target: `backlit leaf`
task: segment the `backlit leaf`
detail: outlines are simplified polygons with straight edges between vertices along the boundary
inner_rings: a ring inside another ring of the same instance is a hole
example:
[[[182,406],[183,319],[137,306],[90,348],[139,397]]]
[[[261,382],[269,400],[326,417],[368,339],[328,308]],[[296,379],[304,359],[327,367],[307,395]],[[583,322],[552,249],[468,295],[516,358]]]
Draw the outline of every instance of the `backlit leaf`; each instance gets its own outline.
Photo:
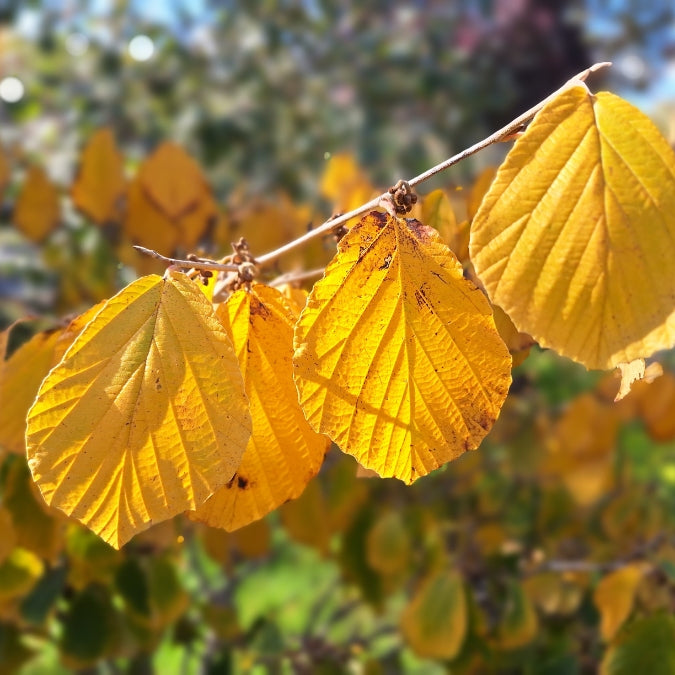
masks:
[[[401,630],[406,641],[418,656],[448,660],[455,658],[460,651],[467,633],[468,615],[466,593],[461,575],[453,570],[446,570],[434,574],[425,580],[401,616]]]
[[[479,444],[496,419],[509,387],[511,359],[495,328],[490,307],[481,291],[463,277],[462,268],[435,231],[413,220],[396,219],[372,211],[340,241],[338,253],[327,268],[323,279],[315,284],[296,327],[295,375],[301,404],[312,427],[329,437],[343,450],[382,476],[393,476],[410,483]]]
[[[230,341],[199,288],[182,274],[172,272],[167,279],[156,276],[142,277],[112,298],[88,325],[44,381],[28,417],[27,443],[29,463],[33,476],[47,502],[74,517],[118,548],[137,532],[185,510],[196,508],[233,476],[250,435],[250,422],[243,385]]]
[[[12,218],[19,230],[30,240],[37,243],[42,242],[58,224],[60,216],[59,197],[57,189],[51,182],[42,168],[35,166],[31,166],[27,173],[15,205]]]
[[[294,313],[278,290],[262,285],[255,285],[248,291],[243,289],[235,292],[226,303],[220,305],[217,313],[233,343],[243,377],[253,425],[252,434],[239,467],[234,477],[191,516],[212,526],[234,530],[262,517],[287,501],[298,497],[321,466],[326,449],[327,439],[313,431],[306,421],[298,403],[292,371]]]
[[[117,222],[120,217],[120,203],[124,194],[126,183],[124,172],[123,159],[116,147],[112,131],[108,128],[102,128],[92,135],[83,152],[77,178],[72,186],[71,193],[74,204],[99,225],[111,221]]]
[[[605,641],[611,640],[630,615],[633,608],[636,591],[645,571],[645,564],[630,564],[608,574],[601,579],[596,588],[593,597],[594,602],[600,613],[601,617],[600,632]]]
[[[617,366],[621,374],[621,378],[619,390],[614,400],[616,402],[621,400],[630,393],[632,384],[636,381],[643,379],[645,375],[645,363],[644,359],[637,359],[629,363],[619,363]]]
[[[675,276],[672,271],[675,254],[675,154],[650,120],[625,101],[605,91],[593,96],[584,86],[572,87],[546,105],[515,145],[497,174],[472,224],[470,256],[491,300],[505,310],[519,330],[531,334],[536,341],[592,368],[612,368],[675,344]]]

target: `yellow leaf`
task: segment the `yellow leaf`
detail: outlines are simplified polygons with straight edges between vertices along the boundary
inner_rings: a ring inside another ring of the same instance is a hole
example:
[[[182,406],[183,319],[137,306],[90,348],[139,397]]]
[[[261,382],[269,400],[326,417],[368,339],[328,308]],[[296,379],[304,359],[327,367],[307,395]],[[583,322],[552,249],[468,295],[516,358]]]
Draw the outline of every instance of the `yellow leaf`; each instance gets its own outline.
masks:
[[[406,641],[417,655],[423,657],[450,660],[456,657],[460,651],[467,633],[468,613],[466,593],[461,575],[453,570],[444,570],[427,578],[401,615],[401,630]]]
[[[637,359],[629,363],[619,363],[617,366],[621,374],[621,378],[619,390],[614,400],[616,402],[621,400],[630,393],[632,384],[636,381],[643,379],[645,375],[645,363],[644,359]]]
[[[127,214],[124,224],[124,232],[133,242],[155,250],[164,255],[171,255],[177,245],[179,234],[177,227],[150,199],[145,193],[138,177],[129,184],[127,196],[128,200],[127,207]]]
[[[596,588],[593,595],[593,600],[601,615],[601,623],[600,630],[602,637],[605,641],[610,641],[629,617],[633,608],[636,592],[640,582],[645,572],[645,564],[630,564],[608,574],[601,579]]]
[[[500,169],[474,220],[471,233],[470,252],[477,273],[493,302],[504,309],[519,330],[530,334],[539,343],[592,368],[608,369],[675,345],[675,276],[672,272],[675,255],[675,154],[650,120],[625,101],[604,91],[593,97],[583,85],[564,92],[541,110],[523,136],[517,141]]]
[[[558,422],[551,440],[551,452],[547,460],[547,468],[551,475],[561,478],[577,503],[587,507],[608,491],[613,479],[614,451],[620,419],[614,407],[601,402],[591,393],[584,393],[573,401]]]
[[[467,199],[467,214],[469,221],[472,221],[478,211],[484,197],[496,175],[497,171],[496,167],[485,167],[478,176],[471,187]]]
[[[339,154],[331,157],[326,166],[321,180],[320,191],[323,196],[334,204],[337,213],[341,213],[350,211],[369,201],[374,195],[375,190],[365,174],[357,164],[353,156],[346,154]]]
[[[407,221],[372,211],[340,241],[338,253],[327,268],[323,279],[315,284],[296,327],[295,346],[296,384],[307,419],[316,430],[327,435],[345,452],[356,457],[359,463],[383,476],[395,476],[408,484],[478,445],[496,419],[509,388],[511,359],[495,328],[490,307],[482,292],[463,277],[461,266],[434,230],[413,220]]]
[[[56,187],[52,184],[42,168],[35,166],[31,166],[26,175],[23,185],[16,202],[13,214],[13,221],[21,232],[32,241],[36,243],[42,242],[58,224],[60,216],[59,197]]]
[[[513,362],[512,367],[514,368],[521,364],[527,357],[534,342],[531,336],[525,333],[518,332],[515,326],[507,314],[499,306],[494,306],[493,309],[495,325],[502,339],[507,346],[512,356]]]
[[[184,275],[172,272],[166,279],[155,276],[141,278],[113,297],[85,328],[44,381],[28,417],[27,439],[29,466],[46,502],[73,516],[117,548],[141,530],[181,512],[196,508],[233,476],[250,435],[250,420],[242,381],[230,341],[199,288]]]
[[[138,178],[143,188],[153,202],[168,218],[176,220],[197,204],[204,189],[206,182],[199,166],[181,147],[171,142],[164,142],[147,158],[138,170]]]
[[[0,444],[11,452],[19,454],[25,453],[26,416],[34,400],[40,385],[53,365],[55,346],[61,334],[59,329],[39,332],[13,352],[0,371]]]
[[[638,407],[640,415],[644,421],[647,431],[654,440],[661,442],[669,441],[675,438],[675,376],[670,372],[664,372],[664,374],[648,384],[641,384],[641,395],[638,402]]]
[[[469,229],[469,222],[457,223],[451,203],[446,193],[439,189],[432,192],[425,196],[421,205],[421,220],[428,226],[432,227],[438,231],[443,241],[453,252],[460,261],[465,261],[468,257]]]
[[[252,421],[252,434],[238,470],[231,480],[190,516],[209,525],[232,531],[261,518],[287,501],[298,497],[322,465],[328,439],[315,433],[307,423],[299,406],[293,380],[292,367],[294,315],[280,292],[264,285],[254,285],[250,291],[242,289],[234,293],[226,303],[220,305],[217,312],[234,346],[244,380]]]
[[[178,219],[176,223],[179,233],[179,242],[182,247],[189,251],[195,248],[199,242],[216,223],[218,219],[218,208],[207,187],[205,185],[201,191],[195,207],[186,212]]]
[[[99,224],[119,221],[121,216],[121,201],[125,191],[126,183],[122,156],[118,152],[112,132],[109,128],[103,128],[94,133],[83,151],[78,175],[72,186],[71,193],[74,204],[94,221]]]

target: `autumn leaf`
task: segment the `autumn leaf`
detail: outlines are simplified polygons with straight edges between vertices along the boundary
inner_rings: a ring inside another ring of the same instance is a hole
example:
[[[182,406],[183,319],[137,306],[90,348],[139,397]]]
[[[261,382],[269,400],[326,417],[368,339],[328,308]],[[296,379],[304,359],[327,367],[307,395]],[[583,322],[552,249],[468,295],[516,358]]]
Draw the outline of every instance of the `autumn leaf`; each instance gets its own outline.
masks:
[[[138,176],[141,186],[156,206],[169,218],[174,221],[196,206],[205,187],[206,181],[200,168],[194,160],[177,144],[170,142],[163,142],[143,163],[139,169]]]
[[[331,157],[327,163],[321,179],[320,188],[321,195],[333,203],[337,213],[347,212],[357,208],[371,199],[375,192],[374,188],[363,171],[358,165],[352,155],[346,154],[339,154]]]
[[[211,526],[234,530],[262,517],[287,501],[298,497],[321,466],[327,446],[327,439],[313,431],[306,421],[297,401],[292,372],[293,328],[296,317],[279,290],[262,285],[254,285],[249,292],[243,289],[235,292],[226,303],[220,305],[217,312],[235,348],[250,405],[252,421],[252,434],[237,472],[232,479],[191,516]]]
[[[536,341],[591,368],[609,369],[675,345],[675,275],[671,274],[675,251],[675,155],[651,121],[631,105],[606,91],[592,96],[583,85],[566,90],[542,109],[501,166],[472,224],[470,256],[491,300],[505,310],[520,331],[531,334]]]
[[[414,221],[406,221],[371,212],[340,241],[338,253],[326,270],[324,278],[315,284],[296,327],[294,364],[300,402],[312,427],[327,435],[343,450],[382,476],[395,476],[408,484],[478,445],[496,419],[510,384],[510,357],[495,328],[491,310],[482,292],[462,276],[462,268],[434,230]]]
[[[153,249],[164,255],[170,255],[177,245],[179,237],[178,229],[171,221],[152,201],[146,194],[138,176],[129,185],[127,196],[127,212],[124,224],[124,232],[133,242]]]
[[[26,415],[32,404],[42,381],[52,367],[54,359],[54,350],[62,331],[58,329],[39,332],[13,352],[8,360],[4,362],[0,375],[0,445],[15,454],[23,454],[25,450]]]
[[[25,454],[26,417],[42,382],[52,367],[58,363],[67,349],[88,322],[102,307],[104,303],[99,303],[71,321],[65,328],[57,328],[37,333],[13,352],[8,360],[0,363],[0,445],[17,454]],[[0,334],[0,359],[4,354],[10,328]]]
[[[614,407],[606,404],[589,392],[581,395],[574,399],[557,423],[549,443],[551,451],[547,459],[546,467],[550,474],[562,480],[577,503],[587,507],[608,491],[613,482],[614,452],[620,419]]]
[[[601,620],[600,632],[605,641],[611,640],[631,614],[633,607],[638,586],[646,571],[645,565],[640,563],[627,565],[604,576],[598,584],[593,595],[594,603],[600,612]]]
[[[453,570],[443,570],[432,575],[425,580],[401,615],[401,630],[406,641],[417,655],[422,657],[451,660],[459,654],[467,632],[468,620],[468,609],[464,582],[460,574]]]
[[[47,176],[43,169],[37,166],[31,166],[27,173],[15,205],[12,218],[17,227],[27,238],[36,243],[42,242],[58,224],[60,216],[59,196],[56,188]]]
[[[123,159],[116,147],[112,131],[108,128],[102,128],[92,135],[83,152],[77,177],[71,188],[71,194],[74,204],[94,221],[99,224],[119,221],[121,216],[120,202],[123,197],[126,186]]]
[[[182,274],[172,273],[165,279],[155,276],[142,277],[112,298],[85,328],[45,380],[28,415],[27,448],[30,469],[47,503],[73,516],[117,548],[141,530],[181,512],[196,508],[233,476],[250,435],[250,421],[243,385],[230,341],[199,288]]]

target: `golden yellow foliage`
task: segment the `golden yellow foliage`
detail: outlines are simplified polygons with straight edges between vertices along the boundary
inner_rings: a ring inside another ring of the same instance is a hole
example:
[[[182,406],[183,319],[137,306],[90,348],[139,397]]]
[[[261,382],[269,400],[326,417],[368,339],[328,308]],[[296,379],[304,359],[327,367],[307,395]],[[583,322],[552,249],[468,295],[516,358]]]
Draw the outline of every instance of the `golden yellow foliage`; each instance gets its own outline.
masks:
[[[469,254],[492,301],[504,309],[519,330],[531,334],[536,341],[591,368],[612,368],[675,344],[675,277],[672,273],[672,262],[675,258],[675,154],[650,120],[628,103],[606,91],[592,96],[583,85],[566,90],[542,109],[501,166],[473,222]]]
[[[636,592],[647,568],[644,563],[637,563],[627,565],[608,574],[601,579],[594,592],[593,599],[601,617],[600,633],[605,641],[610,641],[629,617],[633,609]]]
[[[135,281],[108,302],[83,331],[43,383],[28,416],[27,449],[31,472],[47,502],[74,517],[118,549],[137,532],[183,511],[196,508],[233,476],[250,436],[250,422],[244,388],[230,341],[200,289],[183,274],[171,273],[165,279],[153,275]]]
[[[344,213],[359,207],[375,196],[376,191],[352,155],[346,154],[340,154],[330,157],[321,179],[320,188],[321,195],[330,201],[334,206],[336,213]]]
[[[299,406],[293,380],[292,366],[294,313],[279,291],[263,285],[254,285],[250,291],[239,289],[223,304],[219,306],[217,313],[233,343],[243,377],[252,420],[252,434],[237,472],[230,481],[190,516],[211,526],[234,530],[262,517],[288,500],[297,498],[320,468],[327,446],[327,439],[313,431],[306,421]]]
[[[472,221],[478,211],[482,201],[496,175],[497,171],[497,167],[485,167],[480,173],[473,183],[467,197],[467,214],[469,221]]]
[[[665,372],[648,384],[641,384],[638,405],[639,414],[644,421],[647,431],[654,440],[662,442],[669,441],[675,438],[675,376],[670,372]]]
[[[547,461],[547,467],[551,474],[562,479],[575,501],[580,505],[587,506],[604,494],[610,488],[613,478],[613,456],[620,419],[613,406],[604,403],[591,393],[585,393],[574,399],[555,427],[550,443],[551,452]]]
[[[36,243],[42,242],[58,224],[60,216],[59,193],[42,168],[34,165],[29,168],[15,205],[12,218],[17,227],[27,238]]]
[[[61,334],[59,328],[54,330],[39,332],[13,352],[0,371],[0,446],[14,453],[23,454],[25,450],[26,417],[42,381],[54,364],[54,350]]]
[[[463,277],[461,265],[441,241],[437,232],[415,221],[406,221],[371,212],[341,240],[337,254],[326,270],[324,278],[315,284],[296,327],[295,352],[296,381],[301,404],[312,427],[330,437],[342,450],[382,476],[395,476],[408,484],[478,445],[496,419],[509,388],[511,359],[495,328],[490,307],[481,291]]]
[[[155,250],[164,255],[170,255],[178,244],[179,232],[171,221],[151,200],[145,193],[140,179],[136,177],[129,185],[127,196],[127,212],[124,227],[124,232],[133,242]]]
[[[625,398],[630,393],[632,384],[637,381],[642,380],[645,376],[645,369],[646,365],[644,359],[637,359],[629,363],[619,363],[617,366],[621,374],[619,390],[616,395],[614,401],[617,402]]]
[[[469,233],[469,221],[458,223],[450,201],[446,193],[439,189],[427,194],[422,201],[420,210],[422,222],[426,225],[432,227],[438,231],[443,241],[461,262],[465,261],[468,257]]]
[[[468,610],[466,594],[462,577],[457,571],[447,569],[433,574],[425,580],[401,615],[401,630],[406,641],[414,652],[421,657],[451,660],[458,655],[466,637],[468,622]]]
[[[204,191],[206,181],[200,168],[194,160],[177,144],[170,142],[164,142],[143,162],[138,172],[138,177],[142,187],[153,202],[169,219],[176,220],[196,206]]]
[[[101,128],[92,135],[83,152],[77,177],[71,188],[71,195],[75,205],[97,223],[118,222],[121,217],[121,204],[126,187],[123,159],[116,146],[111,128]]]

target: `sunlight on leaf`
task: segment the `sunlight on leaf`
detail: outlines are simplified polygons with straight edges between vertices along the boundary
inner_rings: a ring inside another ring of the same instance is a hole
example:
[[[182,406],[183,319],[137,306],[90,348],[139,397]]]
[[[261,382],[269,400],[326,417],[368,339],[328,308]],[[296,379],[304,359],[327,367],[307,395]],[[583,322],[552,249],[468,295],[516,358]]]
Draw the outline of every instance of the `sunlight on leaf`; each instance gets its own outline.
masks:
[[[495,328],[490,307],[481,291],[462,277],[462,268],[435,231],[413,220],[406,221],[371,212],[340,241],[338,253],[327,268],[323,279],[315,284],[296,327],[295,375],[302,407],[312,427],[330,437],[342,450],[382,476],[393,476],[410,483],[470,449],[477,447],[496,419],[509,388],[511,359]]]
[[[570,88],[545,106],[510,152],[485,197],[472,225],[470,252],[477,273],[493,302],[505,310],[519,330],[531,334],[536,341],[591,368],[609,369],[675,345],[675,276],[672,272],[675,255],[675,154],[650,120],[628,103],[606,91],[592,96],[584,86]]]
[[[217,313],[233,343],[243,377],[252,419],[252,434],[237,472],[230,481],[190,516],[211,526],[234,530],[262,517],[288,500],[297,498],[322,464],[328,439],[314,432],[306,421],[298,403],[292,375],[293,327],[296,317],[279,291],[263,285],[254,285],[250,291],[238,290],[219,308]]]
[[[199,288],[182,274],[172,272],[166,280],[156,276],[142,277],[112,298],[88,325],[44,381],[28,417],[27,439],[29,464],[34,478],[47,502],[79,520],[118,549],[136,533],[185,510],[196,508],[233,476],[250,435],[250,420],[242,381],[230,341]]]

